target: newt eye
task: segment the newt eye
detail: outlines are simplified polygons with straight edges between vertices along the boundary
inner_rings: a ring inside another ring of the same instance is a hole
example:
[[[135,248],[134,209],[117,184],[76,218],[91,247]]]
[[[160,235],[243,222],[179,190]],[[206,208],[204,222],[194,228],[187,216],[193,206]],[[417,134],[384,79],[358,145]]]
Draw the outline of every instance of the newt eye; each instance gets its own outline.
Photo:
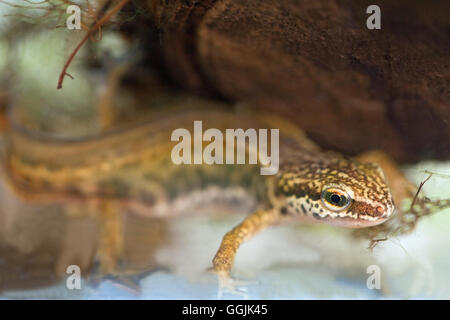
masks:
[[[324,205],[329,209],[333,211],[339,211],[343,210],[349,206],[351,202],[351,198],[345,191],[335,188],[327,188],[322,192],[321,197],[321,199]]]

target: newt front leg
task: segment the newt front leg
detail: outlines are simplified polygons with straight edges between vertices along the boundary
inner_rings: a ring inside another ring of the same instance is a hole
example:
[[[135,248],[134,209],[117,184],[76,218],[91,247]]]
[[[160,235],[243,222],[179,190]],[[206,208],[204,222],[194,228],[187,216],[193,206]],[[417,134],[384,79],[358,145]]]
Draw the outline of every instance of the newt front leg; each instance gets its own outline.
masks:
[[[222,290],[225,289],[231,293],[246,296],[245,294],[235,288],[235,287],[245,283],[241,283],[230,278],[230,272],[233,265],[236,253],[241,244],[269,226],[279,223],[281,219],[279,211],[275,209],[265,210],[257,211],[247,217],[238,225],[230,231],[224,236],[220,246],[213,260],[213,269],[219,277],[219,299],[222,295]]]
[[[220,246],[213,260],[213,267],[215,272],[222,276],[229,276],[237,250],[242,243],[269,226],[276,224],[280,221],[280,214],[274,209],[264,211],[257,211],[245,218],[240,224],[235,227],[224,236]]]

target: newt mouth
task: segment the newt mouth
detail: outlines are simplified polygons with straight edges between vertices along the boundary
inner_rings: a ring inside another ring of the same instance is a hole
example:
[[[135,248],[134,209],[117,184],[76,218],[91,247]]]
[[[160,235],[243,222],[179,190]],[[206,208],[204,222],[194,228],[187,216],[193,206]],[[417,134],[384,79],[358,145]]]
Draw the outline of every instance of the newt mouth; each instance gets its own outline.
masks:
[[[356,213],[349,212],[340,214],[342,215],[320,217],[320,220],[325,223],[335,226],[350,228],[363,228],[375,226],[383,223],[389,219],[393,214],[395,209],[392,207],[385,208],[378,206],[372,209],[374,210],[366,211],[355,211],[353,206],[352,211]]]
[[[383,223],[389,219],[388,215],[387,217],[372,219],[374,220],[369,220],[361,218],[342,217],[334,218],[328,218],[330,217],[323,218],[323,222],[335,226],[349,228],[353,229],[362,228],[372,227]]]

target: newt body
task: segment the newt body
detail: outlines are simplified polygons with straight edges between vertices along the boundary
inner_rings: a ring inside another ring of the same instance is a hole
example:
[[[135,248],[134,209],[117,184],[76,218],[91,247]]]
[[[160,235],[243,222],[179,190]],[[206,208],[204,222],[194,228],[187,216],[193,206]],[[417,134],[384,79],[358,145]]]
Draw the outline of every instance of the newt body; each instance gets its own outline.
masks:
[[[343,157],[336,153],[322,151],[305,137],[302,131],[286,120],[267,115],[241,115],[219,110],[202,111],[184,111],[174,115],[163,114],[134,128],[120,130],[114,133],[107,133],[100,137],[91,137],[74,140],[64,140],[40,138],[23,131],[12,131],[7,163],[12,180],[29,194],[47,194],[53,197],[109,198],[132,202],[151,209],[163,201],[171,201],[189,192],[214,185],[224,188],[238,186],[243,187],[259,201],[268,200],[263,194],[268,188],[268,181],[275,180],[273,192],[286,215],[292,216],[299,215],[324,222],[341,224],[356,227],[381,223],[393,213],[392,198],[380,168],[374,164],[363,164]],[[190,127],[195,119],[201,119],[206,127],[223,129],[228,128],[281,128],[280,147],[280,169],[276,177],[261,177],[255,165],[174,165],[169,157],[175,142],[170,141],[170,133],[177,128]],[[345,208],[325,206],[321,194],[326,187],[334,189],[349,198]],[[169,215],[168,211],[148,215]]]
[[[224,279],[228,279],[237,249],[241,243],[266,227],[289,221],[322,223],[351,228],[366,228],[381,224],[393,216],[395,211],[393,197],[381,167],[365,158],[363,162],[345,157],[337,153],[324,151],[307,139],[301,130],[287,120],[268,114],[245,112],[235,113],[225,109],[213,109],[209,104],[199,100],[194,111],[185,108],[152,116],[150,120],[134,127],[122,129],[96,137],[67,140],[43,137],[28,132],[16,124],[12,126],[7,153],[6,165],[14,188],[29,199],[59,201],[96,201],[101,203],[98,209],[108,211],[107,217],[111,220],[111,202],[147,217],[168,217],[197,212],[205,205],[218,207],[221,201],[232,203],[247,201],[248,209],[254,211],[244,221],[224,236],[222,243],[213,261],[214,270]],[[217,128],[221,130],[228,128],[280,128],[280,161],[278,174],[274,176],[261,176],[257,165],[174,165],[170,158],[171,150],[175,143],[170,140],[171,131],[178,128],[191,128],[194,120],[202,120],[205,128]]]

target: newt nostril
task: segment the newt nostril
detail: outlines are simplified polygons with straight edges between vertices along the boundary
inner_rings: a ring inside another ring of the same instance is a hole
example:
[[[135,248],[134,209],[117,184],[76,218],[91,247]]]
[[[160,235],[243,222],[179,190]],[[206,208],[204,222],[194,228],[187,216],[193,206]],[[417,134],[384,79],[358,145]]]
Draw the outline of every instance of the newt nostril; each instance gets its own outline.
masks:
[[[376,209],[378,213],[383,214],[384,212],[384,208],[382,206],[378,206]]]

